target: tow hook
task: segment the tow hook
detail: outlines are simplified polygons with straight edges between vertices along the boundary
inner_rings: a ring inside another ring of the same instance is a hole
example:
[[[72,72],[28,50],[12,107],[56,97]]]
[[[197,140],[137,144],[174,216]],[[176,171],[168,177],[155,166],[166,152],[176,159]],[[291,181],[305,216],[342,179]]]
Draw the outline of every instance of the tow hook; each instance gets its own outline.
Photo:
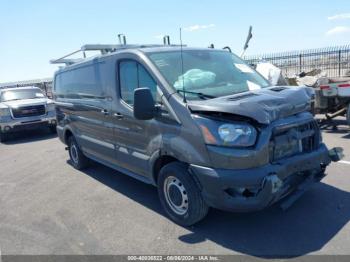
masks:
[[[336,162],[341,160],[344,156],[343,152],[343,148],[341,147],[335,147],[333,148],[328,151],[329,155],[329,156],[333,162]]]
[[[66,148],[65,146],[65,150],[68,151],[69,149],[68,145]]]

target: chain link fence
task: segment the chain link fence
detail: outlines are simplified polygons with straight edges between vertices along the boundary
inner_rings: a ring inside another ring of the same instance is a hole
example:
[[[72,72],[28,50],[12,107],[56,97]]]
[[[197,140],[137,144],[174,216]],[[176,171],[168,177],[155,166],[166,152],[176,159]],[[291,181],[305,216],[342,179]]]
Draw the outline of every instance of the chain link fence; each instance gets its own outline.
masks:
[[[305,72],[315,69],[320,69],[327,74],[328,77],[333,77],[350,76],[350,45],[343,46],[339,46],[316,49],[311,49],[307,50],[286,52],[265,54],[246,56],[244,58],[248,63],[254,65],[261,61],[266,61],[271,63],[280,68],[284,76],[291,77],[304,71]]]

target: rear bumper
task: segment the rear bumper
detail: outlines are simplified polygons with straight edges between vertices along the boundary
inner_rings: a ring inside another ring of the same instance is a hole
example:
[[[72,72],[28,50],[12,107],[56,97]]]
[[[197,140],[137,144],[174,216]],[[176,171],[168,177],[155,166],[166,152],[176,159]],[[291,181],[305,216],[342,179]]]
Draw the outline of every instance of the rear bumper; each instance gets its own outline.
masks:
[[[233,211],[252,211],[262,209],[274,203],[283,198],[303,185],[318,182],[324,177],[324,169],[331,161],[328,150],[323,143],[318,150],[306,154],[294,156],[281,161],[277,164],[270,164],[256,168],[236,170],[220,169],[215,169],[193,165],[190,167],[195,176],[198,180],[202,189],[202,194],[208,205],[216,208]]]
[[[50,112],[47,114],[42,116],[28,117],[23,118],[13,119],[10,117],[1,119],[0,124],[1,132],[7,133],[8,132],[13,132],[23,130],[33,129],[41,126],[50,125],[56,125],[56,116],[54,112]]]

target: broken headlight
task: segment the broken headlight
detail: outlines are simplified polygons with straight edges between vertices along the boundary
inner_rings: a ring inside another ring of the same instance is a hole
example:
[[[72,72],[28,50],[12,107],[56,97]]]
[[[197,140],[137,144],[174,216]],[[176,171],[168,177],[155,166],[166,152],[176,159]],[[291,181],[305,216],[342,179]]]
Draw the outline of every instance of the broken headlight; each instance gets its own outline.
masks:
[[[255,143],[257,135],[256,129],[251,125],[247,123],[237,122],[231,122],[227,123],[197,116],[194,119],[198,122],[204,138],[207,144],[223,146],[242,147],[246,147],[253,146]]]

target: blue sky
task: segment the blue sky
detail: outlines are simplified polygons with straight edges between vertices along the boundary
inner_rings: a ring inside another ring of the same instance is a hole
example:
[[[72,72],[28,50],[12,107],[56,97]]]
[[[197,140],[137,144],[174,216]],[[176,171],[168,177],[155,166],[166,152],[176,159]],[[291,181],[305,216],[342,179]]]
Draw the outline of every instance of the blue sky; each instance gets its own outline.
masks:
[[[50,59],[59,57],[74,50],[87,43],[117,43],[117,33],[124,33],[129,43],[161,43],[160,35],[169,34],[173,43],[179,43],[179,28],[183,27],[183,41],[186,45],[204,47],[212,43],[217,47],[230,46],[236,54],[241,52],[249,25],[253,26],[253,38],[246,54],[253,54],[323,47],[334,45],[350,44],[350,0],[314,1],[306,1],[292,0],[288,1],[258,0],[245,1],[199,0],[146,1],[126,0],[71,1],[67,0],[54,1],[40,0],[1,0],[0,11],[0,55],[1,59],[0,82],[14,81],[52,76],[57,66],[48,64]]]

